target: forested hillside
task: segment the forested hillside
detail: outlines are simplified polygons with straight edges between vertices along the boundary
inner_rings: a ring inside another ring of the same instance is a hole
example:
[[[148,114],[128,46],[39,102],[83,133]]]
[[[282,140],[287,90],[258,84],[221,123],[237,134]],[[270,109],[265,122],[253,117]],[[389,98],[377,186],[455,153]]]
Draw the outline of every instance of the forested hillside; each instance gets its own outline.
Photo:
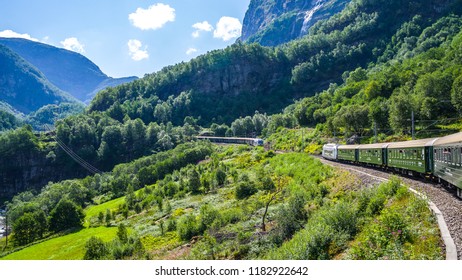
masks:
[[[348,99],[360,91],[365,70],[352,71],[360,67],[371,66],[371,73],[387,68],[392,69],[397,66],[385,66],[394,60],[398,61],[429,50],[451,40],[460,30],[459,15],[445,16],[450,13],[458,13],[461,7],[458,1],[447,1],[436,4],[432,1],[351,1],[342,12],[314,25],[307,36],[277,48],[268,48],[253,44],[237,43],[223,50],[214,51],[185,63],[171,66],[131,83],[101,91],[92,102],[87,113],[61,121],[56,124],[58,140],[100,170],[109,170],[116,164],[129,161],[154,152],[168,150],[200,131],[201,127],[209,127],[218,135],[233,135],[240,136],[266,134],[276,131],[279,126],[293,127],[300,125],[323,123],[330,119],[326,126],[332,124],[335,114],[346,116],[352,106],[345,106],[340,111],[340,105],[348,105]],[[59,174],[61,179],[88,174],[57,145],[45,145],[41,156],[48,155],[59,167]],[[286,109],[287,114],[269,117],[302,96],[311,96],[327,88],[338,93],[333,98],[338,105],[330,107],[319,101],[319,97],[330,96],[325,93]],[[32,179],[16,181],[8,175],[1,187],[7,189],[15,189],[19,186],[39,187]],[[360,110],[354,110],[354,114],[369,114],[369,106],[383,109],[378,99],[372,98],[357,103],[368,104]],[[31,165],[23,165],[14,160],[1,168],[6,171],[12,164],[30,176]],[[371,122],[368,118],[360,117],[366,124],[361,127],[359,133],[370,132]],[[394,88],[393,84],[378,94],[384,98],[390,96]],[[379,110],[376,117],[379,129],[383,127],[378,118],[387,119]],[[339,84],[350,79],[349,86],[337,88],[333,83]],[[337,130],[345,130],[346,124],[337,123]],[[298,107],[307,102],[314,102],[313,106]],[[383,83],[396,82],[387,78]],[[357,92],[350,90],[353,84]]]
[[[379,57],[383,56],[388,44],[393,44],[392,37],[404,23],[412,20],[416,14],[422,17],[421,28],[429,25],[442,16],[451,12],[459,12],[460,6],[452,6],[458,1],[435,4],[431,1],[399,1],[352,1],[342,12],[316,24],[310,30],[309,35],[277,48],[267,48],[256,45],[238,43],[224,50],[215,51],[184,63],[169,67],[129,84],[100,92],[91,103],[89,111],[112,111],[121,104],[123,112],[148,110],[147,111],[164,108],[167,113],[166,121],[172,120],[174,124],[180,124],[185,115],[200,119],[200,124],[209,125],[213,122],[229,124],[233,119],[252,114],[256,110],[269,113],[275,113],[298,98],[311,95],[328,87],[330,83],[340,83],[342,74],[376,61]],[[169,118],[169,112],[178,110],[187,103],[185,114],[176,119]],[[144,119],[139,113],[130,117],[141,117],[145,122],[154,121],[159,122],[159,119]],[[185,103],[172,101],[181,95],[185,96]]]
[[[290,114],[295,115],[299,124],[313,126],[320,124],[319,128],[329,135],[343,135],[348,138],[353,135],[371,137],[375,129],[382,139],[390,134],[411,135],[411,114],[417,121],[417,134],[421,137],[432,135],[447,134],[457,130],[457,126],[447,126],[461,118],[462,101],[460,88],[462,79],[462,51],[460,47],[462,40],[462,19],[456,15],[443,18],[427,28],[421,26],[423,19],[418,15],[410,22],[404,24],[393,37],[394,44],[389,44],[385,52],[379,59],[379,63],[372,65],[367,69],[359,68],[343,75],[345,83],[340,86],[333,85],[327,90],[312,97],[304,99],[297,103]]]
[[[26,114],[36,110],[45,105],[66,102],[77,102],[77,100],[68,94],[60,90],[49,82],[43,74],[36,68],[5,46],[0,45],[0,96],[0,100],[10,105],[17,110]]]
[[[457,128],[462,106],[462,22],[460,1],[352,0],[342,11],[313,25],[305,37],[274,48],[238,42],[223,50],[214,51],[187,62],[168,67],[133,82],[100,91],[85,112],[56,122],[54,131],[38,134],[27,126],[0,135],[0,177],[0,199],[10,199],[8,215],[13,223],[14,242],[9,245],[5,258],[26,258],[71,232],[81,238],[79,245],[68,245],[74,258],[99,259],[439,259],[444,257],[436,225],[425,201],[412,195],[396,178],[376,188],[363,188],[371,182],[364,182],[349,173],[342,173],[324,165],[307,154],[316,152],[330,136],[367,142],[377,133],[378,140],[408,137],[411,111],[420,122],[417,126],[422,137],[430,133],[426,127],[439,129],[436,133]],[[265,138],[270,148],[243,146],[221,146],[195,141],[193,137],[201,132],[213,133],[218,136],[257,136]],[[270,149],[297,150],[305,153],[276,153]],[[34,117],[38,119],[57,109],[49,108]],[[433,126],[447,120],[453,123],[445,126]],[[98,232],[98,236],[88,237],[89,232]],[[42,247],[34,246],[33,242],[43,242]],[[118,226],[116,238],[112,226]]]
[[[50,82],[61,90],[66,92],[82,102],[87,102],[93,98],[97,91],[108,86],[114,86],[137,79],[137,77],[129,77],[117,79],[112,78],[103,73],[97,65],[84,56],[75,52],[45,44],[29,40],[17,38],[0,38],[0,44],[4,45],[8,47],[24,59],[33,65],[43,73]]]

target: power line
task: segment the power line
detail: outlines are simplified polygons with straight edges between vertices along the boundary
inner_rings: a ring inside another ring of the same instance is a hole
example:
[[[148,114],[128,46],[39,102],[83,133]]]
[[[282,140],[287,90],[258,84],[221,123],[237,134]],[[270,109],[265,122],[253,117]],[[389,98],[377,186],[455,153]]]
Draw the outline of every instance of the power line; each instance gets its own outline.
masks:
[[[50,134],[56,142],[66,154],[67,154],[76,162],[81,166],[91,173],[93,174],[102,173],[102,172],[83,159],[79,156],[60,139],[59,138],[56,133],[49,125],[45,125],[45,126],[50,133]]]

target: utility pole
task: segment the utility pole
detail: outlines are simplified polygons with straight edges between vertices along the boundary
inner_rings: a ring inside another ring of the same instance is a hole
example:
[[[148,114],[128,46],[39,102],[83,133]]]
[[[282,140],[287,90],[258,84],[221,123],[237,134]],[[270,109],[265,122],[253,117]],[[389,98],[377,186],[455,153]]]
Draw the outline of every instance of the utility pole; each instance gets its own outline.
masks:
[[[374,141],[376,144],[378,140],[377,131],[377,124],[374,120],[374,135],[375,139]]]
[[[6,233],[5,238],[5,250],[8,246],[8,211],[6,207],[5,212],[5,235]]]
[[[412,126],[411,130],[412,136],[412,140],[415,140],[415,121],[414,116],[414,112],[413,110],[411,116]]]
[[[301,143],[302,149],[302,153],[304,150],[304,131],[302,126],[301,128],[301,132],[302,136]]]

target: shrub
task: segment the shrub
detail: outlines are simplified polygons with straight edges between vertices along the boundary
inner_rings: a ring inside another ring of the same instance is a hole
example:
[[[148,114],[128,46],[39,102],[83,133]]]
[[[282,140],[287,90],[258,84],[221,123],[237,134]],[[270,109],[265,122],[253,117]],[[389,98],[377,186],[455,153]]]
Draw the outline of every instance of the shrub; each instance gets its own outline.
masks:
[[[400,188],[401,187],[401,183],[400,179],[396,176],[392,176],[388,182],[386,183],[381,184],[379,187],[379,192],[381,192],[390,197],[394,196]]]
[[[99,260],[104,259],[108,256],[109,251],[106,245],[100,238],[93,236],[86,242],[85,247],[85,252],[84,259],[87,260]]]
[[[225,172],[222,168],[218,168],[215,173],[215,179],[218,185],[219,186],[220,186],[224,185],[227,176]]]
[[[117,238],[123,243],[127,243],[128,239],[128,233],[126,228],[123,223],[119,224],[117,232]]]
[[[368,215],[373,216],[377,214],[384,208],[384,203],[385,205],[386,198],[385,194],[378,192],[373,196],[372,196],[367,207],[366,212]]]
[[[210,228],[213,224],[219,224],[221,221],[221,216],[219,212],[212,206],[208,204],[204,204],[200,209],[200,212],[198,224],[198,231],[199,233],[203,233],[206,229]]]
[[[175,231],[177,228],[177,224],[175,219],[169,219],[167,222],[167,230],[168,232],[173,231]]]
[[[240,182],[236,188],[235,191],[235,198],[239,200],[247,198],[251,196],[257,192],[258,191],[257,189],[252,182],[248,181],[250,182]]]
[[[15,244],[20,246],[25,245],[34,241],[40,237],[39,228],[40,224],[37,223],[34,213],[25,213],[24,215],[17,219],[13,225],[14,238]]]
[[[56,207],[51,211],[49,219],[50,219],[50,230],[57,232],[67,229],[75,227],[80,227],[82,224],[85,216],[82,209],[74,204],[74,203],[64,198],[60,200]]]
[[[243,219],[244,215],[242,209],[236,208],[230,208],[232,209],[227,209],[222,212],[222,217],[224,225],[225,224],[233,224],[238,222]]]
[[[279,248],[268,255],[268,259],[281,259],[304,260],[325,260],[330,259],[329,250],[330,245],[335,235],[333,229],[321,221],[317,220],[316,222],[311,223],[309,227],[295,235],[290,241],[285,243]]]
[[[188,241],[194,236],[198,233],[197,227],[197,223],[195,217],[192,215],[185,215],[180,218],[177,224],[177,233],[181,240]]]
[[[357,219],[358,221],[357,213],[354,208],[350,203],[346,202],[340,202],[331,207],[329,207],[328,210],[323,213],[323,217],[326,223],[331,226],[334,231],[339,232],[343,232],[351,236],[355,234],[357,230]]]
[[[308,217],[307,211],[304,209],[305,201],[304,197],[300,195],[296,195],[298,196],[291,197],[286,205],[281,206],[276,215],[275,220],[277,224],[276,228],[273,232],[273,241],[277,244],[282,244],[286,240],[290,239],[297,231],[303,228],[305,224]]]

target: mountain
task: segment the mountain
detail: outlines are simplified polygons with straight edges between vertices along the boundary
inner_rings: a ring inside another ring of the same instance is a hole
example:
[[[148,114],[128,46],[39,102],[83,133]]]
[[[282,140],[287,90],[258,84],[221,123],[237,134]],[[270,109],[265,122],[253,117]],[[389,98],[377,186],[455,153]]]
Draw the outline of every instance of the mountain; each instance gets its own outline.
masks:
[[[75,98],[64,92],[49,82],[43,73],[27,61],[8,48],[0,44],[0,101],[8,104],[15,109],[25,114],[35,111],[44,106],[49,104],[68,103],[74,103],[78,102]]]
[[[0,38],[0,43],[8,47],[33,65],[43,73],[49,81],[60,89],[69,93],[80,101],[87,102],[95,95],[97,91],[109,86],[114,86],[137,79],[137,77],[129,77],[117,79],[109,77],[101,71],[99,67],[83,55],[70,51],[45,44],[28,40],[17,38]]]
[[[352,0],[342,11],[325,20],[319,21],[310,28],[308,35],[277,47],[265,47],[255,43],[247,44],[241,41],[223,50],[213,51],[184,63],[170,66],[135,81],[100,91],[83,114],[67,118],[57,123],[56,134],[60,143],[99,170],[109,170],[117,164],[159,151],[168,150],[197,133],[199,126],[222,129],[225,135],[235,135],[237,120],[246,126],[259,125],[261,131],[276,131],[278,127],[317,124],[327,128],[333,125],[332,114],[349,103],[352,96],[366,104],[375,96],[387,97],[392,94],[396,83],[407,80],[406,86],[414,87],[412,70],[382,75],[378,81],[367,83],[367,88],[360,88],[368,75],[364,69],[375,67],[376,72],[389,63],[389,72],[404,58],[430,53],[425,69],[433,69],[439,65],[438,59],[445,54],[443,50],[430,51],[451,41],[461,28],[459,21],[462,9],[460,0],[442,1],[430,0],[420,1],[406,0]],[[43,187],[41,179],[32,183],[37,175],[28,171],[35,169],[35,162],[47,164],[46,158],[54,162],[57,169],[47,175],[53,180],[58,172],[61,179],[89,175],[56,145],[37,145],[42,148],[33,162],[23,161],[12,167],[17,161],[12,160],[0,167],[0,174],[8,174],[9,167],[19,171],[16,177],[7,177],[0,187],[6,189]],[[439,74],[422,82],[420,95],[427,95],[426,113],[437,92],[425,92],[424,89],[433,89],[432,81],[441,81],[437,88],[445,89],[446,79],[439,79]],[[360,120],[367,120],[369,111],[362,103],[360,110],[353,106],[338,116],[347,116],[352,112],[362,113]],[[319,96],[303,106],[294,105],[294,101],[308,96]],[[279,114],[284,108],[289,114],[299,108],[298,114],[286,117]],[[30,181],[14,179],[21,178],[21,173],[31,174]],[[139,176],[148,178],[152,172],[145,169]],[[21,153],[20,147],[12,146],[12,155]],[[40,118],[55,110],[51,108],[36,117]],[[460,67],[447,69],[455,74],[460,72]],[[338,86],[351,79],[351,84],[346,87]],[[7,144],[12,136],[5,135],[4,139]],[[270,119],[270,125],[264,118],[275,113]],[[127,186],[118,181],[114,186]],[[379,104],[377,108],[388,108]],[[370,100],[364,101],[367,94]],[[338,121],[336,125],[345,125]]]
[[[351,0],[251,0],[250,4],[244,19],[241,40],[249,43],[256,42],[265,46],[274,46],[282,44],[303,36],[307,34],[310,27],[320,20],[326,19],[343,10],[344,8]]]
[[[102,91],[92,100],[88,111],[103,111],[116,112],[120,121],[126,113],[133,118],[140,117],[147,123],[154,121],[163,123],[167,118],[175,125],[182,125],[185,117],[190,116],[199,119],[201,125],[209,125],[213,122],[218,123],[230,123],[237,118],[251,115],[256,111],[270,113],[276,113],[297,99],[311,95],[328,88],[330,84],[341,83],[343,74],[359,67],[363,67],[383,56],[388,44],[394,42],[394,35],[404,25],[418,15],[422,18],[420,29],[427,27],[440,18],[451,13],[461,14],[460,0],[444,1],[429,0],[425,1],[379,0],[353,0],[343,10],[327,19],[319,21],[310,28],[308,35],[275,48],[262,47],[258,44],[246,44],[241,41],[223,50],[214,51],[185,63],[169,66],[156,73],[150,74],[141,79],[128,84]],[[150,106],[150,110],[159,112],[159,116],[153,118],[151,114],[137,113]],[[162,108],[157,99],[165,102]],[[176,97],[184,101],[179,102]],[[126,105],[119,107],[127,101]]]

